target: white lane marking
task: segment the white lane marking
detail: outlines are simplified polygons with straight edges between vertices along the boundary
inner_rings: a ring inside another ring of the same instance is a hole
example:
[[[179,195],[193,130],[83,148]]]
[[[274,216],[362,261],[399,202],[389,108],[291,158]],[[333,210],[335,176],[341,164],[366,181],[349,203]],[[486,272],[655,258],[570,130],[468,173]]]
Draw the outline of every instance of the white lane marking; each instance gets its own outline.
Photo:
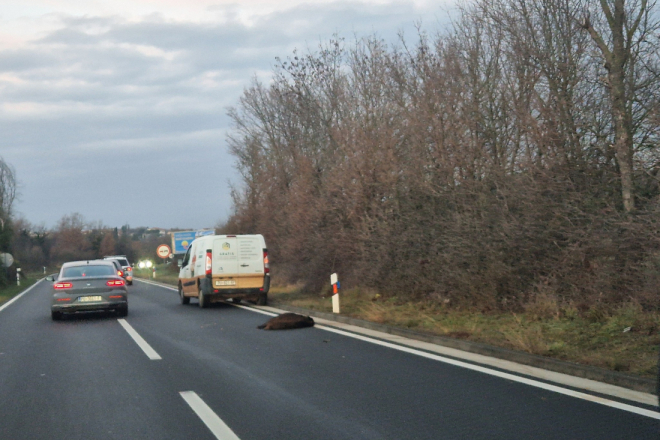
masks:
[[[338,329],[318,325],[314,327],[324,330],[394,349],[419,356],[487,374],[520,383],[577,398],[593,402],[648,417],[660,420],[660,413],[653,411],[599,397],[526,378],[480,366],[448,358],[383,341],[377,340],[367,337],[346,332]]]
[[[179,392],[182,397],[209,429],[218,440],[241,440],[236,435],[218,416],[194,391]]]
[[[43,281],[43,279],[40,279],[40,280],[10,300],[0,307],[0,312],[1,312],[11,304],[16,301],[21,297],[31,290]]]
[[[122,327],[123,327],[136,343],[151,360],[160,360],[162,359],[154,349],[146,342],[128,322],[124,319],[118,319],[118,321]]]
[[[150,281],[142,279],[134,278],[134,281],[138,281],[147,284],[155,286],[160,287],[177,292],[178,292],[178,289],[164,284],[162,283]]]
[[[258,308],[236,304],[232,303],[233,306],[254,312],[270,316],[277,316],[277,315],[285,312],[286,311],[276,309],[269,307],[267,309],[274,310],[274,312],[268,311],[263,309],[264,306],[259,306],[263,308]]]
[[[660,413],[603,398],[553,385],[480,366],[456,360],[372,338],[326,326],[316,324],[316,328],[332,332],[401,351],[476,371],[558,393],[604,405],[660,420]],[[234,306],[254,312],[273,316],[286,311],[270,307],[262,307],[258,308],[239,305]],[[642,403],[656,399],[655,396],[649,395]],[[393,335],[382,333],[381,337],[385,339],[393,337]],[[406,338],[396,336],[396,339],[403,342]],[[345,325],[340,322],[336,325]],[[615,396],[625,398],[625,396]],[[577,387],[577,384],[571,384]],[[369,332],[378,333],[373,331]]]

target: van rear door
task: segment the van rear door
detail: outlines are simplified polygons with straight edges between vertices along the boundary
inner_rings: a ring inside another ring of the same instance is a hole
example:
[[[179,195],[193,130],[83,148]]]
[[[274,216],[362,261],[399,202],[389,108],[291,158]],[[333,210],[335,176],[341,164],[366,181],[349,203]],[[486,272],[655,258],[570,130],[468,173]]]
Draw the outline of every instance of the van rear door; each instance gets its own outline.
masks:
[[[256,274],[263,275],[264,271],[263,250],[260,238],[259,237],[253,236],[239,236],[238,239],[239,263],[239,274],[242,276],[248,276]]]
[[[236,237],[219,237],[213,240],[213,251],[212,255],[213,275],[236,277],[239,273],[239,256]]]
[[[259,288],[263,287],[264,278],[263,244],[260,236],[238,236],[239,263],[239,271],[238,288]]]

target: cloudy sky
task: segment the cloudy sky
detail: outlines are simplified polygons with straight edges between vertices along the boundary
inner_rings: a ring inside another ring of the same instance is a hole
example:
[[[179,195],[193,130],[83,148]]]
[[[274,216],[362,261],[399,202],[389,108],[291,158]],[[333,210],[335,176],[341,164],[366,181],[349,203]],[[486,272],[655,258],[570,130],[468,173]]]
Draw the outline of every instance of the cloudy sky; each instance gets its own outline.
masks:
[[[231,213],[229,182],[240,183],[224,139],[231,126],[226,114],[228,107],[236,104],[243,90],[255,76],[267,82],[276,57],[286,58],[296,48],[304,51],[337,34],[348,39],[375,34],[395,44],[398,31],[413,36],[416,21],[432,34],[447,23],[453,0],[344,0],[242,0],[2,0],[0,7],[0,156],[15,168],[21,197],[14,206],[16,213],[33,223],[54,227],[61,217],[78,211],[88,221],[113,226],[117,225],[199,228],[212,227]]]

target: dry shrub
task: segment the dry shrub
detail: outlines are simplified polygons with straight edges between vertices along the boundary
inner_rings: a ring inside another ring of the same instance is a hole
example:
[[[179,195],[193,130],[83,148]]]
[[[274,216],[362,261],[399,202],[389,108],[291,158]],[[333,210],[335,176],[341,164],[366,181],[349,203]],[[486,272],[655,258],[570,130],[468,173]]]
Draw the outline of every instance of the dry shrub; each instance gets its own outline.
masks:
[[[520,326],[516,328],[508,330],[504,332],[506,340],[511,344],[514,349],[524,351],[532,354],[543,355],[547,353],[549,349],[549,347],[540,329],[535,327],[527,328]]]
[[[609,307],[634,298],[646,311],[660,307],[660,190],[656,180],[657,169],[641,169],[658,163],[657,139],[649,134],[648,146],[634,145],[636,211],[624,209],[621,188],[621,170],[612,151],[612,124],[606,89],[587,54],[592,52],[588,38],[566,10],[538,8],[505,8],[494,21],[489,8],[467,7],[452,35],[420,36],[417,47],[391,48],[377,37],[362,39],[349,49],[336,39],[320,46],[317,52],[293,55],[287,62],[278,62],[271,82],[251,84],[230,114],[236,128],[228,140],[244,184],[233,192],[235,211],[221,232],[264,234],[274,262],[283,263],[282,278],[316,292],[326,287],[330,273],[338,272],[343,286],[367,286],[409,300],[433,296],[455,307],[482,311],[528,311],[539,320],[562,313],[558,304],[570,304],[597,323],[609,318]],[[658,122],[640,113],[633,139],[647,139],[642,130],[657,134]],[[539,34],[539,28],[520,25],[537,21],[553,32]],[[549,57],[546,44],[563,53],[562,57]],[[557,82],[571,85],[568,89],[543,86]],[[541,65],[530,66],[529,56]],[[550,280],[546,291],[538,288]],[[523,343],[541,351],[533,342]]]
[[[528,319],[536,321],[543,321],[551,319],[559,319],[562,315],[562,311],[557,296],[550,293],[545,285],[537,287],[537,292],[531,296],[523,306],[525,312]]]
[[[382,305],[375,303],[369,303],[364,305],[361,311],[361,315],[365,320],[378,323],[385,323],[388,319],[388,308]]]

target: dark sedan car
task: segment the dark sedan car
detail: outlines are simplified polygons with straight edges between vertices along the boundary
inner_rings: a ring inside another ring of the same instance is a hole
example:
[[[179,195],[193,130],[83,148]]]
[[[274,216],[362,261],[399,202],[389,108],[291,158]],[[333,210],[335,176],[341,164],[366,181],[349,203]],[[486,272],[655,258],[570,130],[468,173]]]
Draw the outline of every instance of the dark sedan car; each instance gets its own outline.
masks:
[[[111,261],[95,260],[85,261],[67,262],[62,267],[56,279],[52,277],[48,277],[53,283],[54,291],[51,306],[51,315],[53,320],[59,320],[64,313],[70,313],[96,311],[115,311],[120,317],[128,316],[128,306],[126,282],[117,272],[115,265]]]

